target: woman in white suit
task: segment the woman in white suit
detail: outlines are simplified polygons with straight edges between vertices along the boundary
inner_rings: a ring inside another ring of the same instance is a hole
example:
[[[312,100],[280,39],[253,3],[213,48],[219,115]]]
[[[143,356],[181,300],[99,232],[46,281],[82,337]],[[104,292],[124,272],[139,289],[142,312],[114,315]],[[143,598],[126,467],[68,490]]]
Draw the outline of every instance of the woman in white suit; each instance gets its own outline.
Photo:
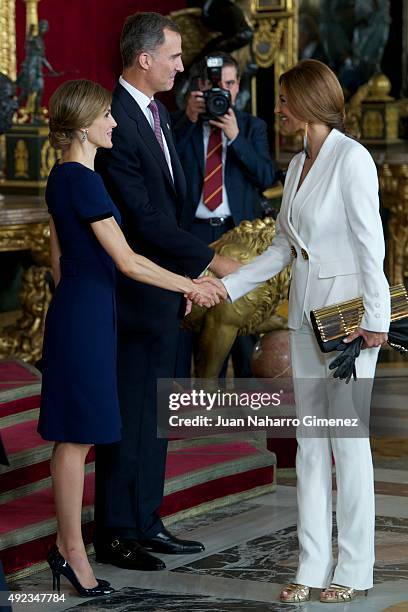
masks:
[[[390,317],[389,287],[383,272],[384,241],[379,209],[377,171],[369,152],[360,144],[344,134],[344,97],[336,76],[325,64],[314,60],[304,60],[281,76],[279,99],[275,109],[286,132],[304,131],[304,151],[293,158],[288,168],[281,207],[276,224],[276,235],[271,245],[261,256],[221,280],[233,302],[292,263],[288,326],[291,330],[291,350],[297,411],[299,415],[315,414],[319,402],[319,413],[338,416],[347,392],[347,402],[355,401],[353,393],[359,383],[336,382],[328,393],[329,364],[335,356],[321,353],[310,325],[310,310],[363,295],[365,312],[361,325],[348,339],[363,336],[366,346],[356,361],[357,377],[369,383],[369,397],[380,345],[386,341]],[[374,497],[372,461],[368,436],[359,438],[337,437],[328,431],[326,436],[307,438],[298,435],[297,470],[299,565],[295,581],[281,591],[281,601],[289,603],[308,601],[312,587],[321,589],[320,600],[327,603],[353,600],[361,589],[367,591],[373,584],[374,542]],[[336,463],[337,492],[338,560],[334,568],[332,550],[332,452]]]

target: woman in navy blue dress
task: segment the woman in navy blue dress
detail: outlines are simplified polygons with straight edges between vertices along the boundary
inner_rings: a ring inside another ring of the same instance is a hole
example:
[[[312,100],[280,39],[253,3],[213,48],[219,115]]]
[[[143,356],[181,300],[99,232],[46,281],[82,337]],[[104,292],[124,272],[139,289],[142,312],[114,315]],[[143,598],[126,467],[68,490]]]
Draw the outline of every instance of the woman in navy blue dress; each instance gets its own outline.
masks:
[[[202,289],[191,280],[167,271],[131,250],[120,228],[120,214],[106,191],[101,178],[94,170],[94,157],[98,147],[112,147],[111,136],[116,123],[110,112],[111,95],[98,84],[84,80],[66,82],[57,89],[50,101],[50,142],[56,148],[62,150],[61,158],[51,171],[47,185],[46,200],[50,214],[51,263],[56,289],[48,311],[44,334],[42,395],[38,431],[44,439],[55,442],[51,463],[51,469],[58,527],[56,544],[47,555],[58,590],[60,575],[67,577],[82,596],[106,595],[114,590],[108,584],[95,578],[87,557],[81,533],[81,515],[85,460],[91,445],[117,442],[120,438],[121,426],[116,384],[115,267],[133,279],[187,295],[199,304],[209,306],[220,301],[209,284]]]

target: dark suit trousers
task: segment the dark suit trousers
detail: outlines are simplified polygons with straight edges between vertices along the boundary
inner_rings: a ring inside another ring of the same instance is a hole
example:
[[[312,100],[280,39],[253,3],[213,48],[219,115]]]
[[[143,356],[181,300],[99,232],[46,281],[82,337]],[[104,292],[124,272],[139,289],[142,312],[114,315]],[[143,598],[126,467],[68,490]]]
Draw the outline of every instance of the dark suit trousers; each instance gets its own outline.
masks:
[[[167,441],[157,438],[157,421],[156,414],[157,378],[173,378],[176,356],[178,327],[175,321],[171,321],[172,325],[166,325],[165,333],[155,336],[149,333],[143,334],[140,330],[130,333],[128,329],[121,331],[119,321],[118,334],[118,389],[122,420],[122,442],[97,447],[96,488],[96,524],[95,543],[114,537],[142,540],[156,535],[163,527],[158,511],[163,497]]]
[[[231,355],[235,376],[239,378],[252,378],[251,362],[255,339],[253,336],[238,336],[235,341],[231,350]],[[198,347],[193,334],[183,329],[180,329],[179,338],[179,344],[177,352],[176,375],[177,378],[189,378],[191,375],[191,361],[193,352],[195,353]],[[219,226],[213,226],[209,224],[195,221],[190,232],[207,244],[210,244],[218,239],[225,233],[234,227],[232,217],[230,222]],[[220,378],[226,378],[229,357],[227,357],[219,375]]]

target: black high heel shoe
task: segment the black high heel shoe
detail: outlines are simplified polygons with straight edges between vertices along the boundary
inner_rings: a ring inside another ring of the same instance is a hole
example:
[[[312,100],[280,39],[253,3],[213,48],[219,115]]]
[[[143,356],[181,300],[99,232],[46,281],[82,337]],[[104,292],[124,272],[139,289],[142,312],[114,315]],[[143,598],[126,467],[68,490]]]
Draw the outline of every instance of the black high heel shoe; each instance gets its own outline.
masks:
[[[47,560],[52,572],[53,578],[53,590],[60,592],[60,576],[62,575],[68,579],[81,597],[94,597],[108,595],[116,591],[114,590],[107,581],[97,579],[98,585],[92,588],[86,588],[81,585],[75,573],[68,563],[60,553],[57,546],[53,545],[49,551],[47,556]]]

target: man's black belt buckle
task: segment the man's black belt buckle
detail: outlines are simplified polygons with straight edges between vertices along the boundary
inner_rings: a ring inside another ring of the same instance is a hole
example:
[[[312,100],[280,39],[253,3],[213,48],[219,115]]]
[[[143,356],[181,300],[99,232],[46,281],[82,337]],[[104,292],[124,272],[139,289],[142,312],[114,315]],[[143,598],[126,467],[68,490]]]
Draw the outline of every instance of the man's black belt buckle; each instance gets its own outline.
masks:
[[[229,217],[221,217],[219,218],[213,217],[208,219],[211,226],[213,226],[217,227],[223,225],[228,221]]]
[[[208,224],[214,227],[218,227],[226,224],[230,222],[232,218],[231,216],[226,216],[228,217],[219,217],[201,218],[195,217],[195,221],[199,223],[203,223]]]

